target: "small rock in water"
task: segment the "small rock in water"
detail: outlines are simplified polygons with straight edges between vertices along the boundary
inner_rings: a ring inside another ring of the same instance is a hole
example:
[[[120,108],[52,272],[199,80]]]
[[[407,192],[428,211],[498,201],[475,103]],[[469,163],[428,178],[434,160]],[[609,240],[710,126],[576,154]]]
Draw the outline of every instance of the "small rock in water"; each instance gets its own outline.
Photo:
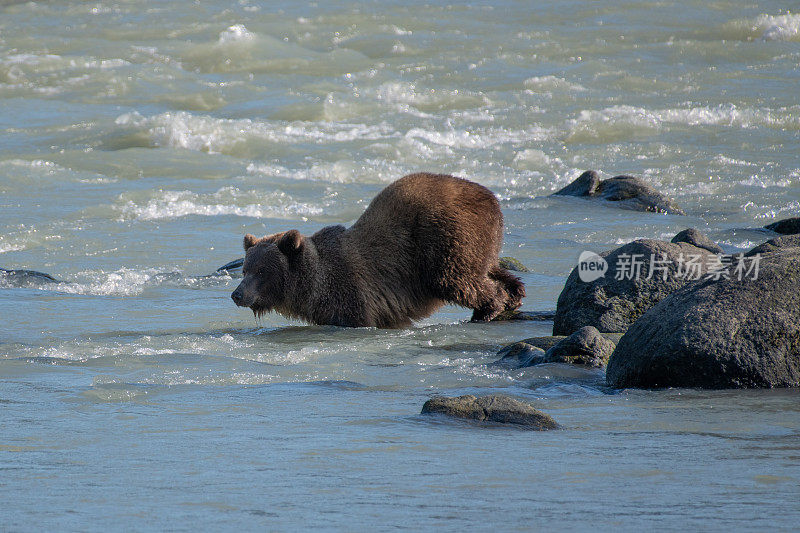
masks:
[[[422,414],[428,414],[435,413],[463,419],[518,425],[528,429],[541,430],[555,429],[559,427],[553,418],[548,415],[539,411],[529,404],[505,395],[494,395],[479,397],[471,395],[456,397],[436,397],[427,401],[422,408]]]
[[[240,274],[243,266],[244,258],[239,258],[228,263],[218,268],[215,272],[217,273],[224,274],[226,273],[230,275],[235,274]]]
[[[556,315],[555,311],[523,311],[515,310],[502,313],[493,319],[493,321],[506,321],[511,320],[534,321],[552,321]]]
[[[512,257],[502,257],[498,260],[501,267],[507,270],[521,272],[530,272],[530,270],[526,267],[518,260]]]
[[[0,280],[10,283],[13,287],[22,288],[32,287],[44,283],[57,283],[58,280],[46,273],[30,270],[24,270],[4,269],[0,268]]]
[[[556,192],[552,196],[571,196],[593,198],[614,202],[620,207],[640,211],[646,211],[680,215],[687,214],[670,199],[657,191],[641,179],[630,176],[618,176],[601,181],[596,171],[586,171],[569,185]]]
[[[719,254],[723,253],[723,249],[704,234],[694,228],[690,228],[676,234],[674,238],[669,242],[676,243],[684,242],[709,251],[715,254]]]
[[[584,365],[600,368],[605,366],[622,334],[601,333],[595,328],[587,326],[568,336],[550,336],[529,338],[506,346],[496,354],[502,358],[496,363],[520,368],[545,363],[564,363]]]
[[[785,235],[800,233],[800,217],[794,217],[792,218],[784,219],[774,223],[764,226],[764,228]]]
[[[530,344],[524,341],[522,341],[507,346],[500,350],[497,355],[501,357],[498,363],[519,368],[524,367],[531,366],[545,362],[545,350],[539,347]]]
[[[562,362],[586,365],[599,368],[605,367],[616,346],[616,344],[604,336],[595,328],[591,326],[585,326],[546,351],[545,358],[548,362]]]

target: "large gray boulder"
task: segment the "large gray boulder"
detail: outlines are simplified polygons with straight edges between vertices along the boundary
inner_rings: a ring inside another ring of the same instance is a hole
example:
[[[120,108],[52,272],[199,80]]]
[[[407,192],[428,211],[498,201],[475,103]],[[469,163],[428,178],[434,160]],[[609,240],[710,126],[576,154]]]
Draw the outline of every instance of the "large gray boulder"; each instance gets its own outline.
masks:
[[[680,215],[687,214],[671,200],[654,189],[641,179],[630,176],[618,176],[601,181],[596,171],[586,171],[574,181],[554,194],[561,196],[573,196],[600,199],[615,203],[619,207],[640,211],[646,211]]]
[[[671,387],[720,388],[759,388],[800,386],[800,246],[781,246],[760,255],[745,257],[745,268],[752,268],[754,259],[760,257],[757,279],[752,271],[740,277],[736,271],[738,258],[726,271],[730,279],[705,279],[688,285],[661,301],[636,321],[620,340],[607,366],[607,381],[610,386],[652,388]]]
[[[479,397],[471,395],[456,397],[435,397],[427,401],[422,408],[422,414],[441,414],[464,419],[522,426],[528,429],[541,430],[554,429],[558,427],[557,423],[548,415],[539,411],[529,404],[504,395],[494,395]]]
[[[614,250],[598,254],[608,263],[608,271],[597,279],[587,282],[581,281],[578,266],[570,274],[558,299],[553,331],[553,335],[570,335],[584,326],[592,326],[603,332],[623,332],[648,309],[681,287],[707,273],[708,267],[718,263],[717,255],[687,242],[668,242],[656,240],[637,240]],[[636,267],[638,263],[640,267],[637,277]],[[651,275],[651,257],[654,268]]]

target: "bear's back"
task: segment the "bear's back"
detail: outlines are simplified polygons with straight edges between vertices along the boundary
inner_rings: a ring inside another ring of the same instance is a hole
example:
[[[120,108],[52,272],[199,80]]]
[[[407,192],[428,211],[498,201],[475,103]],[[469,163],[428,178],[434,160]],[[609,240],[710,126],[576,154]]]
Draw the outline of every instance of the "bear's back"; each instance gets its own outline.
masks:
[[[420,173],[406,176],[394,182],[377,195],[363,214],[347,232],[344,240],[349,250],[346,254],[359,266],[358,270],[365,286],[375,287],[386,298],[388,292],[407,302],[424,301],[430,294],[439,294],[444,287],[457,287],[464,280],[473,278],[473,272],[486,272],[499,255],[502,238],[503,219],[499,204],[493,193],[477,183],[448,175]]]

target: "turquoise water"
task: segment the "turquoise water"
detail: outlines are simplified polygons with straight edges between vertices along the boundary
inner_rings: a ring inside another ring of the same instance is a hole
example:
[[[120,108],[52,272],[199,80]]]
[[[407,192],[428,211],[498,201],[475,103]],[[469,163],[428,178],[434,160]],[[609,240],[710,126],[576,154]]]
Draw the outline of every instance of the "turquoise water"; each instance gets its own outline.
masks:
[[[380,189],[403,174],[421,170],[454,173],[484,184],[499,196],[506,220],[505,252],[530,267],[523,310],[552,310],[565,278],[582,250],[603,251],[636,238],[668,238],[686,227],[698,227],[733,253],[770,238],[756,228],[800,211],[800,104],[800,17],[784,2],[490,2],[479,6],[421,3],[258,4],[260,3],[0,2],[0,267],[49,272],[58,283],[0,281],[0,489],[0,530],[215,529],[487,529],[794,528],[800,521],[800,397],[796,391],[620,391],[605,389],[603,372],[553,365],[514,371],[493,365],[497,349],[514,340],[550,333],[551,323],[470,324],[468,311],[449,307],[409,329],[396,331],[310,327],[271,314],[258,322],[228,298],[238,281],[228,276],[203,277],[241,254],[241,236],[297,228],[308,234],[328,224],[353,222]],[[506,393],[526,399],[558,420],[564,429],[541,433],[464,424],[418,415],[424,400],[434,395]],[[647,179],[690,213],[681,217],[618,210],[577,199],[545,197],[590,168],[609,176],[627,172]]]

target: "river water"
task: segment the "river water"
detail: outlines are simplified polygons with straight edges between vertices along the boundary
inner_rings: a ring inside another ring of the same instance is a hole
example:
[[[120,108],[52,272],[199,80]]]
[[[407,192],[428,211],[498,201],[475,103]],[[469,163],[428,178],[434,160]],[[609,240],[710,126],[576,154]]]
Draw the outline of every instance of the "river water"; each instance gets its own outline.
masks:
[[[297,228],[308,234],[330,223],[351,224],[381,187],[407,173],[421,170],[456,174],[484,184],[499,195],[506,219],[505,252],[528,264],[526,310],[550,310],[581,250],[603,251],[636,238],[664,238],[696,226],[733,253],[770,238],[755,228],[800,211],[800,17],[779,1],[539,2],[491,1],[475,5],[422,2],[259,3],[255,2],[0,2],[0,268],[44,270],[59,280],[0,281],[0,530],[328,529],[669,529],[792,529],[800,523],[800,396],[797,391],[608,390],[602,372],[557,365],[515,370],[492,365],[502,344],[550,332],[553,323],[468,324],[469,310],[448,307],[410,329],[390,331],[309,327],[272,314],[258,321],[230,301],[235,277],[203,277],[241,254],[241,237]],[[419,415],[430,395],[506,393],[529,401],[558,420],[563,429],[543,433],[472,425]],[[686,209],[688,217],[631,212],[572,198],[546,198],[586,169],[642,176]]]

